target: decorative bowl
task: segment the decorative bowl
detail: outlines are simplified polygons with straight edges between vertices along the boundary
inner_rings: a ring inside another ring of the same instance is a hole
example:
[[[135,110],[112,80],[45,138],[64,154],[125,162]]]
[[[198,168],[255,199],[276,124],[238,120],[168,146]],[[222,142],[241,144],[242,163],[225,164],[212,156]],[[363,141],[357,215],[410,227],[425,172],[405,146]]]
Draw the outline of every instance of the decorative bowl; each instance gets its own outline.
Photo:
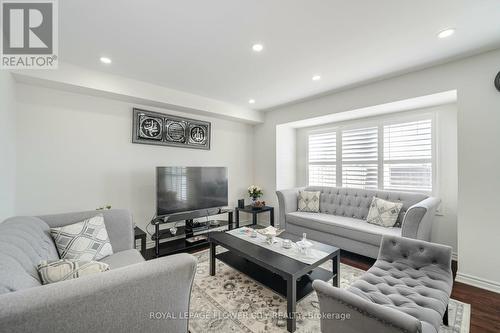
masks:
[[[269,227],[262,229],[257,229],[257,232],[266,237],[266,242],[269,244],[273,244],[274,242],[274,238],[279,235],[286,230],[282,229],[278,229],[274,227],[270,226]]]

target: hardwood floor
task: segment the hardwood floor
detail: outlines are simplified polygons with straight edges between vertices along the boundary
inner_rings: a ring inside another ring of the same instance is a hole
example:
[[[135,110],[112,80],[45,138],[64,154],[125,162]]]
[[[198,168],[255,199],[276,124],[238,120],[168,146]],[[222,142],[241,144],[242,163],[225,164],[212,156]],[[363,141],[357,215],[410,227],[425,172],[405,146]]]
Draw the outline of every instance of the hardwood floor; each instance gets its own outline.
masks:
[[[500,332],[500,294],[474,287],[458,282],[454,282],[451,298],[466,303],[471,304],[471,320],[470,333],[496,333]],[[376,260],[348,252],[342,250],[341,257],[341,262],[354,267],[365,270],[369,269]],[[453,262],[452,266],[454,277],[456,276],[457,267],[457,263]]]

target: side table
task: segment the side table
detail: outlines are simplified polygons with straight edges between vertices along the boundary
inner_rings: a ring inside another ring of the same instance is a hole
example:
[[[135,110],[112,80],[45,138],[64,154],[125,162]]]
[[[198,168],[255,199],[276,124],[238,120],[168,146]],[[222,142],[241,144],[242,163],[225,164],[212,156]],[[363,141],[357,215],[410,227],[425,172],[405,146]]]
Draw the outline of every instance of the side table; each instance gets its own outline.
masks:
[[[240,212],[245,212],[251,214],[252,214],[252,225],[256,225],[257,223],[257,215],[264,212],[269,212],[270,214],[270,222],[271,226],[274,226],[274,207],[269,206],[265,206],[261,208],[257,209],[250,205],[248,205],[243,208],[240,208],[236,207],[235,210],[235,216],[236,228],[239,228],[239,218]]]
[[[140,251],[143,256],[145,255],[146,249],[146,239],[147,235],[143,230],[136,226],[135,225],[134,232],[134,241],[136,240],[140,240],[141,242],[141,249]]]

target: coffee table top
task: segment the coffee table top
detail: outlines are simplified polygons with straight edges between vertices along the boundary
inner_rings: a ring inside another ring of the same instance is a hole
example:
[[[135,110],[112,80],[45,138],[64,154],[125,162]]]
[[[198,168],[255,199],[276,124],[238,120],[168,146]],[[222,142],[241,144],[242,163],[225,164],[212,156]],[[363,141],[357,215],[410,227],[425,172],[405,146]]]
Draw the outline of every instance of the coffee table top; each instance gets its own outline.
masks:
[[[209,236],[209,241],[214,244],[219,245],[238,255],[247,259],[263,267],[284,277],[300,277],[325,262],[335,257],[341,253],[338,248],[325,244],[310,240],[313,244],[313,248],[320,250],[328,254],[312,264],[307,264],[253,243],[244,240],[236,236],[223,232],[212,232]],[[290,239],[294,242],[300,240],[301,237],[285,232],[280,235],[280,238],[286,238]]]

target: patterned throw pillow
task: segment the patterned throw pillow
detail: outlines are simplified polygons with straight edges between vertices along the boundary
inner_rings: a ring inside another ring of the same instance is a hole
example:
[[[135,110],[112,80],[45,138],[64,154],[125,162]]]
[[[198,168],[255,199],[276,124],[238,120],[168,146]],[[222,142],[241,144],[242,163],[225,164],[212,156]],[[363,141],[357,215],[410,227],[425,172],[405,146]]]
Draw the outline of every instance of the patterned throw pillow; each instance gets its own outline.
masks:
[[[320,192],[318,191],[299,191],[298,200],[298,211],[305,212],[319,212]]]
[[[99,260],[114,253],[109,240],[105,225],[103,215],[97,215],[84,221],[56,228],[51,228],[50,232],[53,237],[61,259],[70,259],[90,261],[95,260]]]
[[[384,200],[379,198],[373,197],[368,214],[367,218],[367,222],[385,227],[393,227],[396,223],[399,213],[404,203],[397,203]]]
[[[65,280],[69,280],[83,276],[103,272],[109,270],[109,266],[108,264],[95,261],[82,261],[63,259],[51,262],[43,261],[37,267],[39,275],[43,284],[47,284]]]

